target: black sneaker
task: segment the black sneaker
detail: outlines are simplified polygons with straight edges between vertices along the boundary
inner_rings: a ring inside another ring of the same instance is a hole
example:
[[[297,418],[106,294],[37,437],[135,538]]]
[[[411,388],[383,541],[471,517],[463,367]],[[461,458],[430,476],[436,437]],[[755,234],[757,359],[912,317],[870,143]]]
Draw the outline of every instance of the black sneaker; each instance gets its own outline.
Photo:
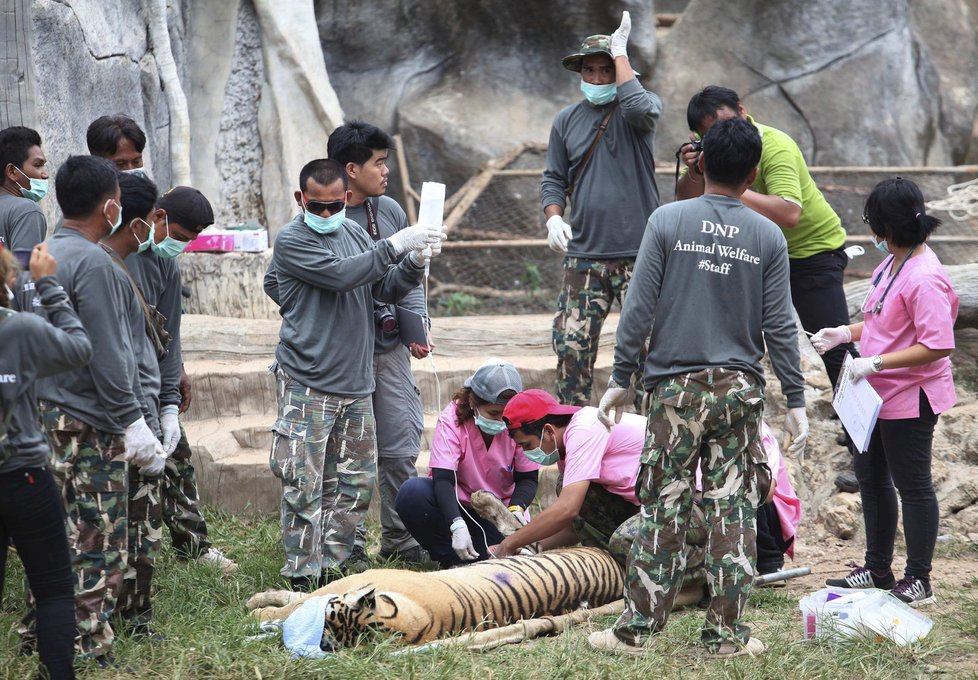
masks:
[[[398,561],[404,563],[426,564],[430,559],[428,553],[420,546],[416,546],[403,550],[381,550],[378,554],[378,558],[385,561]]]
[[[915,577],[905,577],[897,582],[895,586],[889,591],[897,598],[914,608],[935,603],[936,598],[928,581],[924,581]]]
[[[371,563],[364,547],[359,545],[355,545],[352,550],[350,556],[340,565],[340,569],[345,575],[349,575],[363,572],[371,568]]]
[[[882,574],[878,574],[867,568],[851,562],[847,565],[854,568],[847,576],[842,578],[826,579],[824,584],[829,587],[856,589],[868,589],[877,588],[890,591],[896,584],[892,571],[888,570]]]
[[[855,493],[859,491],[859,486],[855,475],[848,473],[844,473],[837,476],[834,481],[836,487],[841,491],[851,493]]]
[[[289,582],[292,590],[298,592],[309,593],[319,587],[312,577],[308,576],[298,576],[296,577],[290,577]]]

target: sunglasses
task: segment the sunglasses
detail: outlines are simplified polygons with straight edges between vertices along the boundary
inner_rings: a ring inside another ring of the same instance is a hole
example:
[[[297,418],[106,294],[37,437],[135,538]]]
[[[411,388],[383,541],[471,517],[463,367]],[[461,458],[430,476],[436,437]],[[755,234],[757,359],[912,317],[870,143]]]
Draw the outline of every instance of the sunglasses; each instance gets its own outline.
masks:
[[[305,202],[305,209],[317,215],[322,215],[324,212],[330,215],[337,213],[344,208],[346,204],[345,200],[340,200],[336,201],[325,202],[319,201],[309,201]]]

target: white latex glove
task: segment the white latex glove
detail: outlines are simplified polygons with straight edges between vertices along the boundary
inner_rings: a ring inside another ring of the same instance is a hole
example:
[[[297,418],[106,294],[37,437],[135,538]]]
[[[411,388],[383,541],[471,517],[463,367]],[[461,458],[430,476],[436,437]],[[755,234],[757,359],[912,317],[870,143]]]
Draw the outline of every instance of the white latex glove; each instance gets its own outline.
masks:
[[[479,555],[473,545],[470,533],[464,520],[460,518],[456,518],[453,522],[450,527],[452,539],[452,547],[460,559],[469,561],[478,559]]]
[[[142,462],[134,459],[134,461],[137,465],[140,473],[145,476],[155,477],[161,475],[164,469],[165,463],[167,456],[161,444],[157,443],[157,447],[152,457],[144,459]]]
[[[447,238],[447,234],[443,233],[441,226],[428,227],[419,225],[401,229],[387,239],[394,248],[395,254],[399,256],[409,251],[421,250],[443,238]]]
[[[805,407],[796,407],[788,409],[783,426],[784,431],[790,439],[787,448],[789,453],[799,458],[803,457],[809,432],[809,424]]]
[[[853,383],[857,382],[869,375],[873,373],[880,372],[873,365],[872,357],[860,357],[853,360],[852,369],[852,379]]]
[[[842,344],[851,342],[852,338],[850,328],[846,325],[842,325],[837,327],[820,329],[816,334],[811,337],[811,343],[819,355],[823,355],[826,352]]]
[[[628,390],[611,380],[608,388],[600,400],[599,405],[598,420],[610,431],[614,423],[620,423],[623,413],[623,407],[627,404],[628,398]],[[614,421],[611,420],[611,412],[613,408],[615,411]]]
[[[627,44],[631,28],[630,14],[625,10],[622,14],[621,24],[610,37],[610,49],[612,57],[627,56]]]
[[[125,441],[125,459],[140,464],[140,460],[148,460],[156,453],[156,449],[159,443],[155,435],[146,423],[144,417],[139,418],[125,429],[124,437]]]
[[[166,456],[171,455],[177,446],[180,439],[180,427],[178,417],[179,406],[174,404],[170,404],[162,407],[160,414],[160,422],[163,435],[163,448]]]
[[[508,509],[519,522],[524,527],[527,523],[525,516],[525,510],[517,505],[515,506],[510,506]]]
[[[571,226],[563,220],[562,216],[558,215],[553,215],[547,220],[546,225],[548,229],[548,244],[551,250],[560,253],[566,253],[568,249],[568,244],[572,236]]]

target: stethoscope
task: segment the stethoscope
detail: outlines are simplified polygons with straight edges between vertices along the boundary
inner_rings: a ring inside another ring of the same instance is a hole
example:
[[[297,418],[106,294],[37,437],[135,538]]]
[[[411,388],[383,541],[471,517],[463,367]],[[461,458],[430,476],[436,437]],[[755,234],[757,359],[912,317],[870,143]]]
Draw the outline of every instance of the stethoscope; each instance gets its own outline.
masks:
[[[860,311],[864,314],[878,314],[881,310],[885,299],[896,278],[908,260],[916,249],[917,245],[913,245],[909,250],[890,279],[880,298],[872,308],[868,310],[865,307],[866,302],[881,280],[888,267],[884,266],[879,272],[875,278],[860,307]],[[889,262],[890,266],[895,258],[891,255]]]

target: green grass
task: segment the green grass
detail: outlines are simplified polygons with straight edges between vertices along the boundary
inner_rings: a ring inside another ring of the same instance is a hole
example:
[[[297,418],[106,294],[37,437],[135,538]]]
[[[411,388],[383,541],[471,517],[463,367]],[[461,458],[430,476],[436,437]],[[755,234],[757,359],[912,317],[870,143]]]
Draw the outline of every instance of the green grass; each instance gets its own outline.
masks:
[[[611,616],[561,636],[479,653],[450,648],[409,654],[393,639],[380,637],[321,661],[293,660],[275,638],[246,643],[244,638],[259,632],[241,604],[254,592],[283,585],[278,573],[281,562],[277,518],[239,518],[212,510],[207,516],[214,541],[242,566],[232,578],[223,578],[216,569],[177,561],[167,544],[158,566],[155,629],[167,638],[162,644],[139,643],[122,636],[116,644],[116,659],[142,679],[278,679],[333,678],[375,680],[390,678],[477,678],[481,680],[556,678],[777,678],[917,678],[942,672],[945,677],[977,677],[978,601],[973,594],[978,582],[946,599],[939,610],[927,613],[936,619],[934,631],[921,643],[908,647],[862,640],[843,644],[803,641],[796,598],[783,589],[758,589],[752,596],[746,620],[770,650],[759,658],[717,661],[701,658],[696,644],[704,612],[696,610],[675,614],[647,657],[637,658],[612,656],[591,650],[586,643],[587,632],[612,625]],[[0,612],[0,678],[30,678],[36,671],[36,659],[17,655],[15,626],[23,594],[20,564],[12,559]],[[79,678],[133,678],[129,673],[85,668]]]

